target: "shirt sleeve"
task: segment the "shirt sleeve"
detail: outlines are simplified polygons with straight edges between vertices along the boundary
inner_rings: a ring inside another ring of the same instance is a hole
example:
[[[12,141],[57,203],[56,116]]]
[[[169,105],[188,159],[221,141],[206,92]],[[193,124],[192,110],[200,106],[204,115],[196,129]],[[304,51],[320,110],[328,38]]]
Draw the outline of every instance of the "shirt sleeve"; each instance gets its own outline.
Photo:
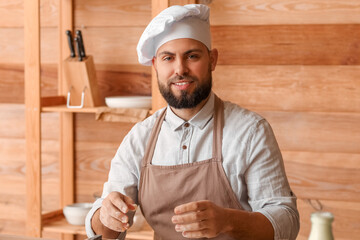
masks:
[[[91,224],[91,220],[96,210],[100,208],[102,204],[103,199],[105,199],[108,194],[114,191],[116,191],[128,196],[134,200],[134,202],[138,204],[137,199],[137,191],[138,181],[140,173],[140,169],[139,169],[143,154],[143,150],[135,147],[131,144],[135,141],[136,135],[130,132],[124,139],[112,160],[107,182],[104,183],[103,191],[101,198],[97,199],[94,203],[92,208],[87,215],[85,223],[86,232],[88,237],[93,237],[95,234],[92,229]],[[119,234],[118,239],[125,239],[126,232]],[[133,213],[132,216],[129,216],[130,222],[132,222]],[[131,130],[134,132],[137,130]]]
[[[299,215],[296,204],[296,197],[291,190],[286,175],[284,165],[280,150],[277,143],[273,132],[270,126],[266,120],[262,119],[254,125],[248,143],[247,160],[248,168],[245,175],[248,191],[249,203],[253,211],[262,213],[271,223],[274,229],[274,239],[296,239],[299,229]]]

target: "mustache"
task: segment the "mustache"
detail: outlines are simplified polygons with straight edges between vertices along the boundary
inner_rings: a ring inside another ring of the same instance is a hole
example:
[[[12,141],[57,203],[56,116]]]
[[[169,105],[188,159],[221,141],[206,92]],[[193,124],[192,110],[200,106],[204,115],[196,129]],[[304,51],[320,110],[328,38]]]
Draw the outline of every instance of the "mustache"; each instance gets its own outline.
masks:
[[[198,81],[198,78],[193,76],[187,75],[178,75],[176,76],[175,76],[169,79],[168,82],[168,83],[172,83],[176,82],[180,80],[196,81]]]

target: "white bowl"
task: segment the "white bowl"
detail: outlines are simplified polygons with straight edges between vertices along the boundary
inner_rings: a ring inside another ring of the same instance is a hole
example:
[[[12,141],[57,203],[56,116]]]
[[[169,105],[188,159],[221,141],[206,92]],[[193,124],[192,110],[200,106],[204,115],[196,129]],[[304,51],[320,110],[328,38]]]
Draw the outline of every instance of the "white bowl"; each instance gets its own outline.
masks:
[[[84,225],[85,223],[85,219],[87,214],[90,210],[92,207],[92,203],[73,203],[75,204],[68,205],[63,208],[63,212],[65,217],[68,222],[69,223],[73,225]]]
[[[113,96],[109,97],[106,97],[105,100],[107,106],[111,108],[138,108],[149,109],[151,108],[152,98],[151,96]]]

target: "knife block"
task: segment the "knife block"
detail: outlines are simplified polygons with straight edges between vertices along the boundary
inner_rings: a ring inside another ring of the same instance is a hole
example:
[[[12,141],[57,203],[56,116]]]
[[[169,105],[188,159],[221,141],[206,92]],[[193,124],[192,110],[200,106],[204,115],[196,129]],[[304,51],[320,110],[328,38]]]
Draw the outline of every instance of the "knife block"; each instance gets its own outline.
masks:
[[[69,93],[68,98],[70,101],[71,108],[93,107],[102,106],[105,104],[103,99],[101,98],[98,90],[97,81],[93,58],[90,54],[82,60],[84,61],[79,61],[78,58],[72,58],[70,57],[64,60],[64,74],[67,84]],[[81,104],[82,100],[83,96],[83,104]]]

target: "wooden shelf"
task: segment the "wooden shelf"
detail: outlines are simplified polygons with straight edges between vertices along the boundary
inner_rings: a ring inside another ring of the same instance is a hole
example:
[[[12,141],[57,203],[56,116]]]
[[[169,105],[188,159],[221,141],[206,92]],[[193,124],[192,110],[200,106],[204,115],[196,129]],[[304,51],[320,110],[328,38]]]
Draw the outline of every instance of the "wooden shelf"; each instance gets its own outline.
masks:
[[[43,231],[56,233],[75,234],[86,235],[85,226],[78,226],[69,224],[64,217],[51,221],[44,225],[43,227]],[[153,231],[147,224],[139,231],[132,231],[131,228],[128,231],[126,239],[130,240],[131,239],[152,240],[153,238]]]
[[[136,123],[142,121],[153,112],[149,109],[145,109],[123,108],[110,108],[105,106],[95,107],[73,108],[69,108],[65,105],[58,105],[54,106],[45,106],[41,107],[41,112],[47,112],[70,113],[93,113],[96,115],[95,118],[97,120],[112,122],[119,122]]]
[[[42,107],[41,110],[43,112],[65,112],[82,113],[95,113],[97,112],[99,108],[103,108],[106,106],[99,107],[95,107],[77,108],[67,108],[67,106],[65,105],[60,105],[56,106],[52,106]]]
[[[113,117],[108,113],[100,112],[102,107],[86,108],[67,108],[65,99],[68,89],[64,74],[64,61],[69,54],[67,39],[64,33],[69,29],[74,29],[74,17],[73,0],[59,1],[59,18],[58,31],[59,35],[58,68],[58,96],[41,97],[41,65],[40,58],[41,54],[40,21],[40,1],[24,1],[24,59],[25,72],[24,77],[25,81],[26,131],[26,181],[27,195],[26,234],[33,237],[40,238],[43,230],[53,232],[75,234],[85,234],[84,226],[73,226],[67,223],[59,210],[42,215],[41,166],[42,161],[41,144],[41,112],[60,112],[59,123],[59,153],[59,179],[60,183],[59,194],[60,207],[75,202],[74,153],[74,113],[96,113],[96,119],[106,121],[139,122],[154,111],[144,109],[137,111],[117,111],[118,116]],[[160,104],[161,96],[158,91],[156,76],[153,71],[152,78],[153,85],[152,89],[153,101],[152,108],[156,110],[167,104]],[[150,229],[136,232],[129,231],[126,239],[153,239],[153,231]],[[152,13],[153,17],[162,10],[169,6],[169,0],[151,0]],[[74,236],[66,236],[67,240],[74,239]]]
[[[48,223],[43,226],[43,230],[49,232],[59,233],[76,234],[86,235],[85,226],[81,226],[73,225],[69,224],[63,216],[62,218],[52,221]]]

